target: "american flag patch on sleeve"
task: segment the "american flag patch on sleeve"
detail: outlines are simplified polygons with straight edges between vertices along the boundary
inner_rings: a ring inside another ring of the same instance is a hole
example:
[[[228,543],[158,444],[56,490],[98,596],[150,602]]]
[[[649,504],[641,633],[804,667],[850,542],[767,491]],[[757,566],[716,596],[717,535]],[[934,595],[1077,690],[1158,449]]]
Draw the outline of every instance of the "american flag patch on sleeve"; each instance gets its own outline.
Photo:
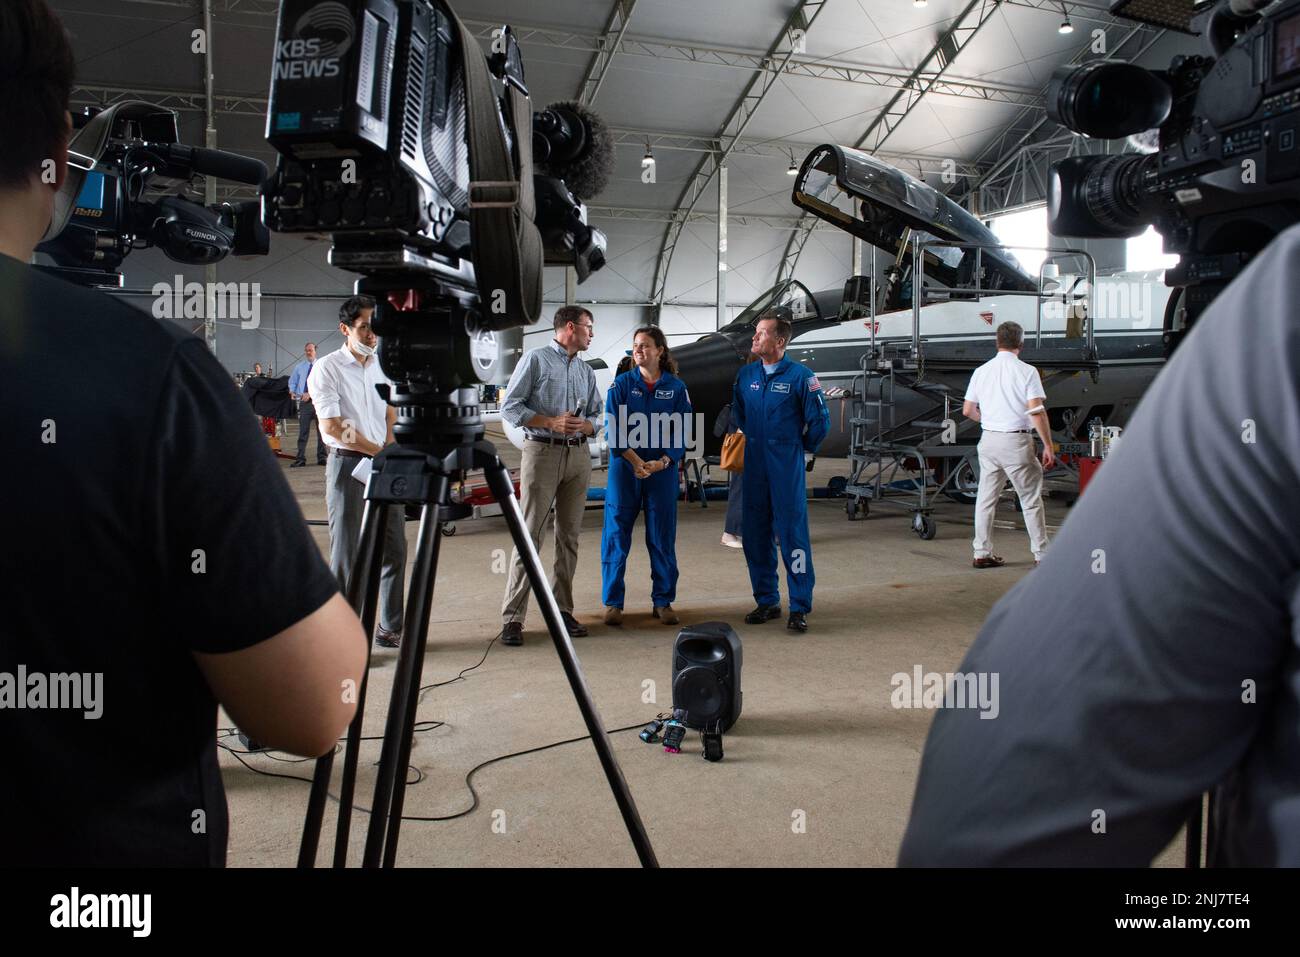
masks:
[[[818,391],[822,388],[816,376],[813,376],[808,382],[808,391]]]

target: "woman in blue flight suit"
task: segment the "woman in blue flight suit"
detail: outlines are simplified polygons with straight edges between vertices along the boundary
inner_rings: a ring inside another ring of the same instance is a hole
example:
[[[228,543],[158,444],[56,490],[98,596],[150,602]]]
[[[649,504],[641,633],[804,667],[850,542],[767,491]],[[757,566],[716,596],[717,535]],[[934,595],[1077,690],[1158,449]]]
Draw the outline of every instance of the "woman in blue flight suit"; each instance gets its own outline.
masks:
[[[610,457],[602,540],[602,590],[606,624],[621,625],[624,600],[624,576],[633,527],[638,514],[644,509],[646,525],[645,539],[651,562],[653,614],[668,626],[680,622],[671,604],[675,597],[678,570],[675,553],[679,463],[685,452],[688,440],[694,440],[693,412],[686,386],[675,374],[676,365],[661,329],[652,326],[636,329],[633,342],[634,368],[616,377],[606,397],[606,438]]]

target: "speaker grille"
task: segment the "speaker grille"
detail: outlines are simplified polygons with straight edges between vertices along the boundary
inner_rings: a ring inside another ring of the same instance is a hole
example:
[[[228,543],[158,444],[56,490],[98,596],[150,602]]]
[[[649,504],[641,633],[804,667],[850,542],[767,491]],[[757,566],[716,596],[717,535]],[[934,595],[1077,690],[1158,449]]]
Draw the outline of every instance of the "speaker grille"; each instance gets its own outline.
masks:
[[[711,669],[700,667],[690,667],[680,672],[674,681],[673,698],[675,706],[686,710],[692,723],[704,723],[720,718],[724,704],[724,686],[718,675]]]

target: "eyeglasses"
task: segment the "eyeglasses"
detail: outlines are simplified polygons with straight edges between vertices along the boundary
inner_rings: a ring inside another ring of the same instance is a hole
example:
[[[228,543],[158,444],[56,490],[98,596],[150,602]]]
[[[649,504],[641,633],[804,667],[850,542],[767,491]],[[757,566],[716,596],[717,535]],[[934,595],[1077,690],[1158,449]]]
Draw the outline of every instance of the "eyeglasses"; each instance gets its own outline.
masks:
[[[585,324],[581,324],[575,323],[575,328],[580,329],[592,330],[594,328],[594,324],[589,323]]]

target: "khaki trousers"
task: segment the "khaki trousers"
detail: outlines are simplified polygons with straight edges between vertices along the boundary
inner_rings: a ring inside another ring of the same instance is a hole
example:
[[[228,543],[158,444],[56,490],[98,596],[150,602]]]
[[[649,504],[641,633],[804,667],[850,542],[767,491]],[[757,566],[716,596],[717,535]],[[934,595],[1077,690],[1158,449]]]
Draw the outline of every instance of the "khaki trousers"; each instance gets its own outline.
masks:
[[[992,554],[991,534],[996,504],[1009,478],[1021,503],[1023,516],[1035,559],[1041,559],[1048,545],[1044,510],[1041,499],[1043,471],[1035,451],[1033,433],[1003,433],[984,431],[978,445],[980,479],[975,512],[974,558],[984,558]]]
[[[572,614],[573,608],[572,584],[577,562],[579,536],[586,503],[591,467],[587,442],[570,447],[530,441],[524,443],[520,480],[520,502],[529,536],[539,552],[541,531],[553,502],[555,509],[555,552],[552,582],[552,591],[560,610]],[[524,621],[527,611],[530,587],[518,549],[512,551],[512,562],[501,613],[503,622]]]

